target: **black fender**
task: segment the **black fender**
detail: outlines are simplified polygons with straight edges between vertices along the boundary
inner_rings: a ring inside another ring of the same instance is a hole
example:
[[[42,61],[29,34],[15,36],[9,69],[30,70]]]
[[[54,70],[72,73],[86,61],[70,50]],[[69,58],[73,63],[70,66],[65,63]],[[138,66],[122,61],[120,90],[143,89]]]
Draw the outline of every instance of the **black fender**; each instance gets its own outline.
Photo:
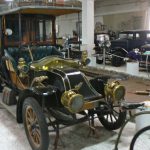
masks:
[[[22,111],[24,100],[28,97],[32,97],[36,99],[39,104],[42,108],[45,107],[53,107],[51,106],[55,107],[57,104],[59,107],[60,103],[57,101],[59,100],[58,96],[60,95],[58,90],[54,87],[50,86],[51,87],[47,86],[49,87],[37,88],[33,88],[35,87],[28,89],[26,89],[20,92],[19,95],[17,103],[16,115],[16,119],[18,123],[22,123],[23,122],[22,115]]]
[[[111,51],[112,53],[111,58],[111,62],[112,66],[119,67],[126,62],[124,61],[128,53],[128,51],[123,48],[119,47],[117,47],[112,50]]]
[[[100,76],[96,77],[90,80],[90,82],[93,88],[99,93],[103,96],[105,96],[104,88],[106,83],[107,83],[108,79],[112,78],[109,76],[102,76],[98,77]]]

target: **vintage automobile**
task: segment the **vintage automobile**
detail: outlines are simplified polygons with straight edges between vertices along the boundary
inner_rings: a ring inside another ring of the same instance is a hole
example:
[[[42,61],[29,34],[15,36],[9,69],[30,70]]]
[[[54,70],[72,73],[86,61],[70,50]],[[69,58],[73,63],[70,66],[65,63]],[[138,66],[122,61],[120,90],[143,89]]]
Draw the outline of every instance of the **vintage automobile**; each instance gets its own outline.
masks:
[[[109,130],[114,130],[119,128],[124,122],[126,118],[126,110],[122,108],[122,102],[124,102],[125,91],[125,87],[117,81],[107,82],[108,77],[87,78],[82,70],[89,62],[86,51],[82,52],[81,60],[65,59],[62,54],[51,44],[55,43],[55,19],[57,15],[69,13],[79,12],[81,9],[70,7],[72,8],[65,7],[42,5],[42,7],[33,5],[32,3],[28,6],[23,6],[27,3],[19,3],[18,8],[12,9],[1,13],[0,22],[0,30],[1,28],[0,36],[1,43],[0,52],[1,61],[0,66],[1,84],[3,88],[1,104],[11,111],[11,107],[15,108],[16,112],[16,119],[18,123],[23,123],[28,140],[33,150],[47,150],[49,145],[49,131],[51,127],[56,132],[55,147],[56,149],[59,136],[59,125],[69,126],[86,121],[89,121],[90,125],[94,128],[94,120],[96,116],[104,127]],[[52,24],[52,38],[47,39],[46,33],[50,30],[45,25],[48,22]]]
[[[95,34],[94,42],[95,44],[94,51],[95,49],[96,59],[96,63],[99,64],[105,63],[106,61],[112,59],[110,58],[111,56],[111,52],[110,45],[111,47],[110,38],[109,34],[104,32],[105,33],[101,32],[103,33],[99,33]]]
[[[122,65],[124,61],[124,59],[127,55],[129,51],[131,51],[136,48],[141,49],[142,46],[146,44],[150,44],[150,30],[130,30],[128,31],[123,31],[119,33],[119,38],[115,40],[111,41],[111,50],[112,56],[111,63],[112,65],[117,67]],[[118,56],[120,57],[117,57]]]
[[[111,40],[111,45],[110,47],[106,46],[108,45],[108,42],[104,44],[106,44],[104,47],[103,41],[100,37],[105,37],[105,41],[108,41],[109,39],[109,38],[108,34],[104,33],[103,33],[96,35],[95,40],[95,50],[97,55],[96,60],[96,61],[98,64],[102,64],[104,59],[103,58],[104,49],[105,47],[105,59],[111,62],[111,65],[114,66],[118,67],[122,65],[123,63],[127,56],[128,58],[128,53],[134,49],[139,49],[142,54],[143,52],[142,48],[143,49],[149,49],[147,48],[150,43],[150,30],[132,30],[128,31],[123,31],[119,33],[119,38],[114,40]],[[140,65],[143,66],[145,60],[145,55],[142,55],[142,59]]]

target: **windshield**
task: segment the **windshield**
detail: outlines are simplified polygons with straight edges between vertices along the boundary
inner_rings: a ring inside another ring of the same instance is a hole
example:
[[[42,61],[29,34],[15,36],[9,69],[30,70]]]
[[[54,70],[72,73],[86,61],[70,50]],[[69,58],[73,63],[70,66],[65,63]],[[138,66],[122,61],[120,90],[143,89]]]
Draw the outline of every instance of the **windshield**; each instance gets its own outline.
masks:
[[[109,35],[107,34],[98,34],[96,38],[97,38],[97,41],[104,41],[107,40],[105,41],[109,40]]]

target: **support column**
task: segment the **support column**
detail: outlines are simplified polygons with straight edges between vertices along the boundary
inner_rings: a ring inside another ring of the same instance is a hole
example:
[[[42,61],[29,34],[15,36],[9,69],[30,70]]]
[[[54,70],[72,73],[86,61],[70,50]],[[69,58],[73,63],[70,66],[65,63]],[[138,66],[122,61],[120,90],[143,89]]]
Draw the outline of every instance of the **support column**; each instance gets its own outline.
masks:
[[[87,50],[89,55],[90,57],[92,53],[95,53],[93,52],[94,42],[94,0],[82,0],[82,43],[81,50]]]

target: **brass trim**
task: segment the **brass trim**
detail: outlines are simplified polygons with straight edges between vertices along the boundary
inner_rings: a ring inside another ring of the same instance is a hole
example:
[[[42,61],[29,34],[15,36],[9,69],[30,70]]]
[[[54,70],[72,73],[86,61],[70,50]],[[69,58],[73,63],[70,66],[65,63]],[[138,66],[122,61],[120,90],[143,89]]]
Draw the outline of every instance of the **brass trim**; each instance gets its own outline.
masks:
[[[76,113],[80,111],[80,108],[81,110],[84,104],[84,99],[82,95],[81,94],[77,94],[77,93],[71,90],[68,91],[66,91],[62,94],[61,98],[61,102],[64,106],[65,107],[71,112],[74,113]],[[77,103],[81,105],[77,105],[80,106],[75,110],[73,109],[72,104],[75,100],[76,98],[82,103]]]
[[[85,102],[81,110],[80,111],[92,109],[98,107],[99,107],[99,102],[105,99],[99,99],[97,100]]]

